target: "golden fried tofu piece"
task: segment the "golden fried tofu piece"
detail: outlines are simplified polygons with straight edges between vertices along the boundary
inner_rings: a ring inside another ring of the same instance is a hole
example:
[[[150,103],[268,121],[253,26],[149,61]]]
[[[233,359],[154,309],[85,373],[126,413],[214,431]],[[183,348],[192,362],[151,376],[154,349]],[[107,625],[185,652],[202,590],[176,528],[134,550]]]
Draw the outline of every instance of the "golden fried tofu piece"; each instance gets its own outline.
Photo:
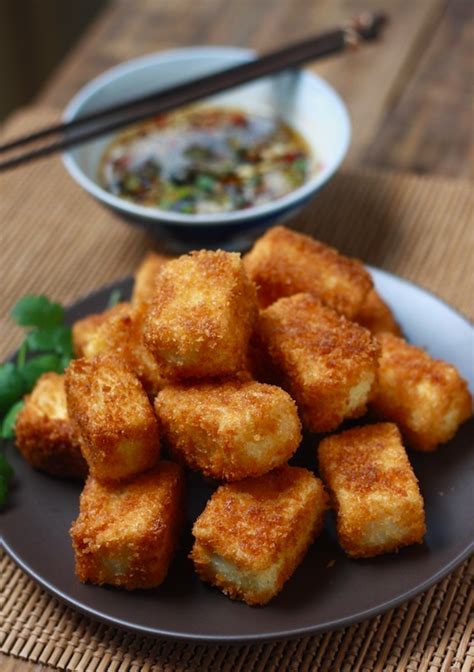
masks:
[[[84,348],[84,356],[93,357],[102,354],[113,353],[121,356],[124,360],[134,371],[150,396],[155,396],[158,392],[167,383],[155,359],[145,344],[143,338],[143,321],[147,311],[147,304],[141,304],[134,306],[128,303],[122,303],[107,315],[90,339]]]
[[[427,352],[391,334],[384,333],[377,336],[382,348],[372,408],[379,418],[395,422],[399,427],[409,446],[420,451],[432,451],[440,444],[447,442],[453,437],[461,424],[472,416],[472,399],[466,384],[455,367],[441,360],[435,360]]]
[[[190,556],[201,579],[218,587],[230,598],[244,600],[248,605],[265,604],[279,592],[301,562],[308,548],[322,528],[327,504],[327,496],[321,482],[308,470],[286,465],[260,477],[220,486],[208,502],[203,512],[196,521],[193,528],[195,542]]]
[[[361,307],[353,319],[359,324],[367,329],[373,334],[377,334],[387,332],[399,336],[401,335],[401,331],[388,305],[383,300],[374,288],[367,295]]]
[[[282,298],[261,312],[258,328],[258,337],[280,375],[281,386],[286,389],[297,403],[303,423],[311,432],[333,431],[344,419],[359,417],[365,413],[367,403],[376,375],[379,347],[376,341],[367,330],[341,316],[309,294],[299,294],[288,298]]]
[[[80,498],[80,514],[70,529],[75,554],[76,574],[81,581],[100,585],[108,584],[128,589],[151,588],[160,585],[165,578],[177,544],[183,518],[183,477],[179,466],[170,462],[160,462],[155,468],[125,483],[102,483],[90,475]]]
[[[295,403],[288,394],[278,387],[262,384],[254,381],[227,380],[171,385],[161,391],[155,401],[155,407],[160,423],[162,434],[174,456],[188,466],[214,479],[233,481],[252,476],[259,476],[287,462],[294,453],[301,442],[301,428]]]
[[[141,381],[149,395],[153,397],[169,382],[162,369],[150,350],[145,343],[143,334],[144,330],[144,323],[148,313],[148,304],[143,303],[135,306],[132,318],[132,325],[129,346],[129,355],[131,364],[134,371]]]
[[[77,358],[85,356],[91,342],[95,336],[100,326],[115,314],[121,312],[129,303],[119,303],[101,313],[90,315],[75,322],[72,327],[72,339],[74,352]]]
[[[83,356],[90,358],[103,354],[110,353],[122,354],[128,352],[128,343],[130,335],[131,316],[134,310],[129,302],[118,303],[113,309],[100,314],[101,320],[97,327],[83,347]]]
[[[309,293],[348,318],[352,318],[357,313],[372,285],[371,277],[360,261],[340,255],[336,250],[309,237],[281,226],[270,228],[256,243],[252,249],[244,258],[244,265],[249,277],[257,285],[259,304],[265,308],[278,299],[300,293]]]
[[[172,379],[199,378],[234,374],[243,368],[250,335],[257,316],[255,288],[246,276],[239,254],[220,251],[200,251],[184,255],[166,264],[157,280],[157,294],[151,303],[144,325],[145,342],[155,357],[165,376]]]
[[[15,428],[16,444],[25,459],[35,468],[54,476],[66,478],[85,478],[87,474],[87,464],[82,455],[78,442],[74,439],[71,424],[68,416],[64,380],[64,376],[53,372],[43,374],[38,380],[31,394],[25,397],[25,403],[17,418]]]
[[[425,531],[424,507],[417,480],[409,461],[397,426],[388,422],[355,428],[329,437],[320,442],[318,454],[320,473],[330,492],[337,515],[337,531],[340,544],[348,555],[355,557],[369,557],[393,551],[403,546],[422,542]]]
[[[84,356],[84,350],[91,339],[95,334],[105,318],[103,313],[90,315],[75,322],[72,327],[72,335],[73,349],[76,357],[80,357]]]
[[[99,327],[103,322],[105,318],[103,313],[98,314],[92,314],[75,322],[72,327],[72,335],[73,349],[76,357],[83,357],[85,348],[97,331]]]
[[[154,297],[156,290],[156,281],[157,277],[166,263],[171,259],[171,257],[153,252],[148,252],[135,273],[135,279],[132,296],[132,304],[137,305],[148,302]]]
[[[138,379],[120,357],[106,356],[99,356],[91,359],[84,358],[72,361],[65,374],[66,391],[68,411],[74,430],[80,441],[82,452],[89,466],[90,472],[97,479],[103,481],[112,481],[128,478],[155,465],[159,457],[159,436],[157,420],[145,391]]]

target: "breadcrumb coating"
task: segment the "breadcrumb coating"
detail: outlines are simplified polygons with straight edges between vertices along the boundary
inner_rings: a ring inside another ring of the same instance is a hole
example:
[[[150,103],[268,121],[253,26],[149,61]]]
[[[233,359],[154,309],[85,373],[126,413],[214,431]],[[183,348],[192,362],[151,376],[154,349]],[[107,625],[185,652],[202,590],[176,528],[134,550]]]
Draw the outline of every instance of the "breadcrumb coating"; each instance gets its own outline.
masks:
[[[148,252],[135,273],[135,279],[131,301],[133,305],[138,305],[151,301],[156,293],[156,279],[164,266],[172,257],[152,252]]]
[[[154,397],[165,385],[167,381],[155,359],[145,344],[143,338],[143,324],[148,308],[147,304],[140,304],[133,306],[128,303],[122,303],[104,319],[88,342],[84,349],[84,355],[89,358],[102,354],[112,353],[120,356],[126,364],[130,366],[144,386],[149,396]]]
[[[300,293],[309,293],[348,318],[352,318],[359,310],[367,294],[372,287],[372,281],[370,275],[360,261],[341,255],[334,249],[305,235],[279,225],[270,229],[257,241],[252,249],[244,258],[244,265],[249,277],[257,286],[259,305],[264,308],[281,298]]]
[[[124,306],[130,305],[125,303],[120,303],[100,313],[90,315],[75,322],[72,327],[72,337],[74,353],[77,358],[87,356],[86,352],[90,342],[95,336],[100,326],[113,315],[122,311]]]
[[[239,254],[220,251],[200,251],[184,255],[166,264],[157,280],[157,294],[151,303],[144,325],[145,342],[155,357],[165,376],[171,379],[199,378],[234,374],[243,368],[249,339],[258,313],[254,286],[246,277]]]
[[[65,374],[65,382],[68,411],[75,434],[79,438],[82,452],[89,466],[90,472],[97,480],[110,481],[128,478],[155,465],[159,457],[159,441],[158,422],[144,389],[138,379],[119,356],[98,356],[90,359],[85,358],[72,361]]]
[[[160,462],[157,467],[124,483],[102,483],[90,475],[80,498],[80,512],[70,531],[75,553],[76,574],[81,581],[100,585],[108,584],[129,589],[152,588],[160,585],[165,578],[177,545],[183,519],[184,480],[180,467],[172,462]]]
[[[279,592],[301,562],[309,546],[322,529],[327,503],[327,496],[321,482],[309,470],[285,465],[263,476],[220,486],[208,502],[203,512],[196,521],[193,528],[195,542],[190,556],[201,579],[218,587],[230,598],[244,600],[248,605],[265,604]]]
[[[133,309],[130,303],[125,302],[116,305],[112,310],[106,311],[101,322],[84,347],[83,351],[85,357],[92,358],[98,355],[109,353],[114,353],[128,357],[128,344],[130,336]]]
[[[355,418],[364,414],[375,377],[380,347],[367,330],[349,321],[308,294],[299,294],[279,300],[261,312],[258,327],[258,337],[281,378],[281,386],[288,391],[296,402],[304,425],[313,432],[333,431],[345,418]]]
[[[355,557],[369,557],[393,551],[403,546],[422,542],[426,530],[425,526],[424,507],[417,480],[401,441],[400,433],[395,424],[381,423],[351,429],[325,439],[320,443],[318,453],[320,473],[330,492],[337,516],[337,531],[340,544],[348,555]]]
[[[360,308],[354,318],[357,323],[366,328],[374,335],[387,332],[401,337],[401,330],[394,317],[388,305],[383,300],[374,288],[369,292]]]
[[[409,446],[420,451],[431,451],[436,449],[439,444],[445,443],[453,437],[461,424],[472,416],[472,400],[466,381],[462,379],[455,367],[441,360],[436,360],[421,348],[410,344],[391,334],[381,334],[377,337],[381,345],[381,354],[374,397],[371,405],[373,410],[378,417],[394,422],[398,425]]]
[[[43,374],[38,380],[31,394],[25,397],[24,405],[17,418],[15,428],[16,444],[23,457],[35,468],[54,476],[65,478],[85,478],[88,470],[87,464],[82,455],[78,442],[74,439],[71,424],[68,417],[64,381],[64,376],[53,372]]]
[[[234,481],[251,476],[259,476],[287,462],[296,450],[301,440],[301,428],[295,403],[288,394],[278,387],[263,384],[253,381],[226,380],[222,381],[172,385],[161,391],[155,401],[155,409],[159,419],[162,434],[174,456],[191,468],[201,471],[204,475],[220,480]]]

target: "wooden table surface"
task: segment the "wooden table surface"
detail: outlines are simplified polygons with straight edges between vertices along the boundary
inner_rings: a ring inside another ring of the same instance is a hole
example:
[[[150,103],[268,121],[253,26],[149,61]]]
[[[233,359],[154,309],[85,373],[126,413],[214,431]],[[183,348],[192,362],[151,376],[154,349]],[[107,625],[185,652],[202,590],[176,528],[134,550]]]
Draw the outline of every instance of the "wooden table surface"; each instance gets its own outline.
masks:
[[[368,166],[463,178],[472,176],[472,141],[473,61],[470,51],[474,29],[472,0],[142,0],[115,0],[110,3],[56,72],[39,97],[38,103],[61,109],[75,92],[90,79],[106,69],[124,60],[162,49],[200,44],[219,44],[251,47],[264,51],[294,40],[299,40],[338,24],[363,9],[387,10],[390,22],[381,43],[368,45],[356,52],[319,62],[313,69],[331,83],[340,93],[348,106],[353,126],[353,138],[347,164]],[[3,672],[40,670],[50,668],[21,661],[0,654],[0,668]]]

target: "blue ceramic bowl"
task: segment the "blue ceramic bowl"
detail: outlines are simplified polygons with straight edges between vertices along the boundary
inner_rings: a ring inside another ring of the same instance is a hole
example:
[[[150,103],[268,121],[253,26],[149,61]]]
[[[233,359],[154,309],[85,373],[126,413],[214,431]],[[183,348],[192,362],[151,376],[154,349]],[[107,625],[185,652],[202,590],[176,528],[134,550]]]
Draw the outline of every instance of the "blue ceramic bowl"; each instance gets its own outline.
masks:
[[[238,247],[284,215],[294,211],[315,194],[332,176],[345,156],[350,141],[350,123],[346,107],[338,95],[324,80],[306,71],[291,70],[241,86],[206,99],[205,103],[234,107],[260,114],[277,114],[304,137],[312,151],[315,166],[319,164],[307,182],[287,195],[272,202],[242,210],[205,215],[174,213],[157,208],[138,205],[109,193],[99,185],[98,170],[101,155],[115,134],[105,136],[65,153],[63,157],[64,163],[71,176],[90,194],[133,224],[140,225],[156,236],[174,240],[174,247],[214,246],[219,245]],[[250,60],[256,56],[252,51],[229,47],[192,47],[153,54],[126,62],[105,72],[81,89],[66,107],[63,120],[69,121],[103,107],[164,88]]]

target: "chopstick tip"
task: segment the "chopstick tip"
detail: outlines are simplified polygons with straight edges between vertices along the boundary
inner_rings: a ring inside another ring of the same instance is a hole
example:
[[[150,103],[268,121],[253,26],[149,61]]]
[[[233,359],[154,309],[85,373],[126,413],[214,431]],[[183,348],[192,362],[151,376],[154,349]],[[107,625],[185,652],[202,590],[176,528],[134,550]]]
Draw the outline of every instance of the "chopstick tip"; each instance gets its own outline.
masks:
[[[351,27],[364,39],[369,40],[377,38],[380,33],[387,24],[388,22],[388,15],[385,13],[377,13],[366,11],[355,16],[351,23]]]

